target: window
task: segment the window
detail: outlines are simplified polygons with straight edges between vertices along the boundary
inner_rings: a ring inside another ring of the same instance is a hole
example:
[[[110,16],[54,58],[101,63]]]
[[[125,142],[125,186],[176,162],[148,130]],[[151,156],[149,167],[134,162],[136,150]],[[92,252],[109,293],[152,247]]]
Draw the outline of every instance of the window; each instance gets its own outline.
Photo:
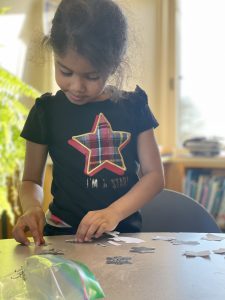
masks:
[[[178,51],[179,55],[178,72],[179,76],[178,93],[178,130],[177,134],[180,145],[186,139],[194,136],[217,136],[225,138],[225,47],[225,0],[178,0]]]
[[[25,19],[25,14],[10,14],[9,12],[5,15],[1,15],[0,22],[0,65],[9,71],[16,75],[21,77],[23,73],[24,62],[26,53],[26,46],[21,37],[21,32],[24,25]]]

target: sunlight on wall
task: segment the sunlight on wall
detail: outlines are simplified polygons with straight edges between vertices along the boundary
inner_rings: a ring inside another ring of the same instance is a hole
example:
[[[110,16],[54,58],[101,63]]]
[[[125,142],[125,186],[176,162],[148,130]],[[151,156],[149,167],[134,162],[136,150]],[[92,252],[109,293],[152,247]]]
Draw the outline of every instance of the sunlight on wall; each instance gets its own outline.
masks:
[[[0,44],[0,65],[15,75],[21,77],[23,72],[24,61],[26,53],[26,46],[20,38],[20,33],[22,29],[25,19],[25,14],[11,14],[9,15],[1,16],[0,21],[0,37],[1,35]]]

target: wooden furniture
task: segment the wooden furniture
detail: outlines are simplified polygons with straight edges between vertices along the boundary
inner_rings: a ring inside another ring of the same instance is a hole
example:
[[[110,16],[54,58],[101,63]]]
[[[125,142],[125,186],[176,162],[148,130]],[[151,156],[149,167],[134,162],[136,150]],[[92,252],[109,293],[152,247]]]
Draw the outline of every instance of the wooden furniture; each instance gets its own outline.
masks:
[[[164,160],[164,164],[166,184],[166,188],[174,190],[179,192],[183,192],[183,183],[185,176],[186,170],[189,168],[197,168],[210,169],[218,172],[225,175],[225,156],[220,156],[211,158],[203,157],[195,157],[188,155],[184,155],[182,156],[172,156]]]
[[[20,175],[19,171],[16,171],[13,177],[9,177],[7,180],[7,184],[8,198],[9,208],[11,208],[11,214],[14,215],[14,221],[16,222],[18,218],[21,214],[22,213],[22,209],[19,201],[18,188],[20,181]],[[7,211],[6,210],[1,212],[0,219],[0,239],[9,237],[8,238],[12,236],[12,232],[13,226],[12,222],[10,222],[10,219]]]
[[[108,245],[104,247],[97,245],[97,242],[92,243],[74,244],[66,243],[65,240],[74,237],[68,236],[46,237],[46,242],[52,243],[47,247],[39,246],[38,248],[33,245],[28,247],[20,245],[11,239],[0,241],[0,277],[10,274],[21,267],[26,257],[34,254],[38,254],[43,250],[50,248],[59,249],[64,251],[64,257],[68,259],[73,259],[86,264],[93,273],[103,289],[107,300],[122,300],[126,299],[133,300],[147,300],[151,299],[164,300],[188,300],[192,299],[205,300],[224,300],[224,286],[225,278],[224,265],[225,263],[223,255],[215,254],[211,251],[220,248],[225,248],[225,240],[219,242],[202,240],[201,238],[206,234],[188,233],[141,233],[139,234],[122,234],[125,236],[130,236],[143,239],[146,242],[139,244],[121,244],[120,246]],[[200,245],[195,246],[187,245],[174,245],[167,241],[151,240],[155,235],[164,235],[176,237],[179,240],[199,241]],[[106,264],[106,257],[118,256],[131,257],[132,264],[117,265],[113,264]],[[210,258],[187,258],[182,254],[188,250],[195,251],[210,250]],[[155,248],[155,252],[142,254],[129,252],[130,248],[135,246],[150,247]],[[12,282],[12,287],[15,283],[15,278]],[[217,234],[224,237],[225,235]]]

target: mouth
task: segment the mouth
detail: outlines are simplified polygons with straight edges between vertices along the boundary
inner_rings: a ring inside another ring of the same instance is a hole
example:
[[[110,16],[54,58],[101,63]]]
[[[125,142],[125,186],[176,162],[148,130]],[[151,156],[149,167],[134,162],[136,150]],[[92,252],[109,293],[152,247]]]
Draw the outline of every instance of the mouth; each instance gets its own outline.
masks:
[[[76,95],[72,94],[70,92],[66,93],[66,94],[70,101],[75,102],[83,102],[85,99],[86,98],[85,95]]]

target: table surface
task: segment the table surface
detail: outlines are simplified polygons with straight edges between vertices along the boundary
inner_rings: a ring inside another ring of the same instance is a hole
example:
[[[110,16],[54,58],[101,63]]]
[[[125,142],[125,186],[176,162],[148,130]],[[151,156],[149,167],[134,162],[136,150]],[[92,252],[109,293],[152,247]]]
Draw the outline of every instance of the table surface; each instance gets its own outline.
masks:
[[[120,242],[120,246],[108,244],[105,248],[95,242],[78,244],[66,243],[65,240],[73,238],[73,236],[68,236],[46,237],[46,242],[51,243],[48,247],[32,245],[28,247],[20,245],[12,239],[4,240],[0,240],[0,277],[5,276],[11,273],[16,269],[20,268],[23,263],[25,258],[31,255],[38,254],[43,250],[52,248],[63,250],[65,258],[79,261],[87,265],[94,274],[103,289],[106,296],[104,299],[117,300],[146,300],[152,299],[155,300],[188,300],[193,299],[216,300],[225,300],[225,256],[213,253],[212,251],[220,248],[225,248],[225,240],[219,241],[207,241],[201,239],[206,233],[137,233],[135,234],[121,234],[121,236],[127,236],[140,238],[144,240],[144,243],[136,244],[128,244]],[[199,241],[200,245],[173,245],[170,241],[152,240],[153,237],[158,235],[172,236],[179,240]],[[106,257],[119,256],[131,257],[132,264],[117,265],[113,264],[106,264]],[[201,251],[204,250],[210,250],[210,258],[194,257],[188,258],[183,255],[184,251]],[[155,253],[133,253],[128,251],[133,247],[155,247]],[[216,234],[218,235],[225,236],[224,234]]]

